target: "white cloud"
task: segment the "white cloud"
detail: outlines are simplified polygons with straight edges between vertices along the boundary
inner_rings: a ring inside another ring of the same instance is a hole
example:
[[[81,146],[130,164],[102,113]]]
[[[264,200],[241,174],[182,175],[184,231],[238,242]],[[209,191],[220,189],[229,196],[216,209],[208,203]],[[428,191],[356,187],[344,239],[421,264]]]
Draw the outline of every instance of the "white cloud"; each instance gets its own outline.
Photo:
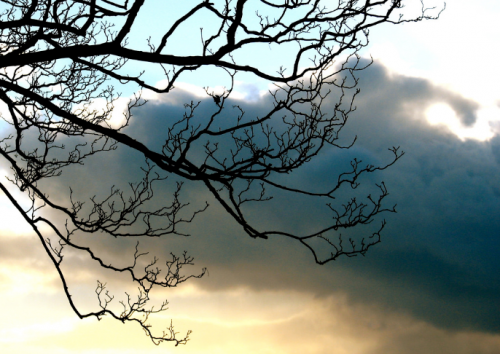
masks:
[[[425,112],[428,122],[432,125],[436,125],[445,127],[451,131],[461,139],[462,141],[466,139],[473,139],[481,141],[489,140],[495,135],[489,122],[489,118],[496,115],[500,115],[500,110],[496,107],[484,107],[477,112],[477,120],[472,127],[464,127],[458,118],[456,113],[449,105],[442,103],[431,105]]]
[[[500,54],[498,39],[500,35],[500,28],[490,25],[496,22],[500,14],[500,6],[492,1],[478,2],[471,5],[470,1],[460,0],[446,3],[446,8],[439,19],[395,26],[385,25],[372,29],[370,36],[372,44],[363,52],[372,55],[377,62],[382,63],[393,72],[408,76],[424,78],[464,97],[472,99],[480,104],[480,123],[471,129],[462,129],[447,121],[446,125],[461,139],[470,138],[481,140],[489,139],[492,135],[488,130],[490,122],[500,121],[500,111],[493,108],[500,97],[497,88],[500,78],[500,68],[491,61]],[[428,6],[443,7],[444,1],[428,0],[423,2]]]

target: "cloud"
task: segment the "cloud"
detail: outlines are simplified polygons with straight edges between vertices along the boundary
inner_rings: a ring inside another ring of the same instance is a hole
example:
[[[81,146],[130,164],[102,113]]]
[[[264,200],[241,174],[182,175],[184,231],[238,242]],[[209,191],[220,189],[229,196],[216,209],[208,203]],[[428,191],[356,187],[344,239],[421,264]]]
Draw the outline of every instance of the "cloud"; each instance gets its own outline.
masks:
[[[500,269],[497,262],[500,224],[495,216],[500,208],[497,183],[500,171],[494,155],[496,138],[489,142],[470,140],[463,141],[444,127],[435,128],[425,118],[425,108],[442,101],[454,109],[464,125],[472,125],[475,120],[478,104],[422,79],[391,75],[380,65],[373,65],[359,74],[361,93],[356,102],[357,108],[343,132],[346,142],[358,137],[355,147],[348,153],[333,151],[322,155],[293,177],[296,184],[311,183],[319,188],[328,186],[334,176],[351,157],[360,156],[368,163],[379,163],[389,156],[383,153],[389,146],[400,145],[407,154],[396,165],[364,182],[385,180],[391,194],[391,201],[398,204],[399,215],[388,216],[389,224],[384,234],[384,242],[369,252],[365,259],[343,259],[333,265],[321,268],[311,264],[308,253],[286,240],[255,241],[244,237],[235,225],[228,223],[224,213],[212,210],[199,217],[195,235],[186,245],[213,274],[211,281],[202,284],[215,291],[216,287],[246,286],[257,289],[285,289],[325,294],[340,288],[361,302],[377,304],[402,311],[409,311],[414,316],[444,328],[457,329],[470,328],[496,332],[500,330],[500,320],[495,301],[500,295]],[[270,225],[307,228],[308,216],[286,204],[280,208],[259,206]],[[243,107],[250,114],[261,108],[263,103]],[[160,114],[150,110],[142,119],[153,119]]]
[[[360,349],[360,353],[414,353],[422,343],[407,338],[428,338],[429,352],[474,352],[494,353],[489,349],[481,348],[481,332],[500,333],[500,317],[497,304],[500,297],[500,265],[498,261],[500,225],[498,214],[500,207],[500,143],[498,134],[489,141],[462,140],[446,127],[432,126],[426,119],[425,110],[434,104],[443,103],[452,108],[466,127],[476,122],[478,104],[425,80],[390,74],[381,66],[375,64],[359,73],[361,93],[356,100],[357,109],[343,131],[343,141],[350,142],[357,135],[356,145],[349,151],[332,150],[321,154],[301,171],[287,177],[291,183],[312,185],[317,188],[327,188],[355,155],[367,163],[382,163],[389,158],[387,147],[400,146],[407,154],[392,167],[363,180],[368,190],[375,182],[385,181],[390,193],[389,204],[397,203],[398,215],[386,215],[388,224],[383,234],[383,242],[369,251],[366,257],[344,258],[323,267],[314,264],[307,250],[288,239],[254,240],[245,235],[198,183],[187,183],[181,196],[194,211],[207,200],[212,206],[183,229],[193,235],[189,237],[169,236],[162,239],[141,240],[141,246],[159,255],[178,254],[186,248],[196,259],[196,269],[207,265],[210,275],[194,283],[196,287],[210,294],[243,289],[253,293],[278,292],[296,292],[312,296],[323,302],[341,292],[352,305],[407,317],[410,330],[384,332],[382,342],[371,348]],[[61,190],[64,183],[76,181],[80,195],[101,193],[113,184],[124,186],[138,177],[141,156],[121,147],[111,154],[96,157],[85,166],[68,171],[53,188]],[[165,142],[165,130],[184,114],[183,102],[201,101],[197,118],[202,120],[216,108],[211,101],[180,90],[167,101],[160,97],[136,111],[129,132],[152,148],[160,148]],[[268,227],[307,230],[330,217],[322,205],[313,205],[307,200],[284,199],[281,203],[262,204],[250,211],[251,216]],[[124,262],[124,254],[131,255],[135,241],[118,242],[96,235],[80,239],[87,244],[92,244],[111,262]],[[249,116],[257,116],[266,110],[269,100],[250,91],[253,101],[237,101]],[[156,203],[168,203],[176,177],[170,176],[165,185],[158,185]],[[231,119],[230,103],[220,120]],[[326,102],[325,111],[334,104]],[[355,329],[357,322],[346,327]]]

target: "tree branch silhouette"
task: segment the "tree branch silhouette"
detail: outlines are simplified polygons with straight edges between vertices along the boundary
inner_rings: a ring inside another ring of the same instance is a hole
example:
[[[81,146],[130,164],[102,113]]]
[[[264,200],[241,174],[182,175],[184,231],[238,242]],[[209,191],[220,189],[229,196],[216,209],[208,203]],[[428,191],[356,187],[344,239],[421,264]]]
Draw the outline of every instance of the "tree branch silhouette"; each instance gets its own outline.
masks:
[[[340,144],[340,132],[355,109],[354,100],[358,93],[356,73],[371,64],[360,59],[359,51],[368,44],[369,29],[385,23],[399,24],[437,18],[441,12],[424,7],[416,17],[406,18],[401,12],[404,0],[346,0],[332,1],[308,0],[252,1],[248,0],[200,1],[170,23],[158,40],[146,39],[149,51],[129,42],[145,1],[76,0],[72,1],[29,0],[4,0],[0,9],[0,100],[7,106],[3,118],[10,126],[9,134],[0,141],[0,154],[12,172],[9,179],[30,201],[30,207],[23,207],[6,185],[0,182],[0,188],[35,231],[58,273],[71,308],[80,318],[109,316],[123,322],[137,322],[157,345],[165,340],[184,345],[190,333],[179,339],[171,324],[160,336],[153,333],[148,322],[149,315],[166,310],[166,301],[158,309],[148,306],[152,287],[174,287],[192,278],[201,278],[207,270],[195,275],[183,275],[182,268],[193,264],[193,258],[186,253],[179,257],[173,254],[160,271],[156,257],[144,266],[137,262],[148,254],[139,250],[139,242],[129,266],[117,268],[74,235],[100,233],[114,238],[133,237],[159,237],[170,234],[183,235],[182,225],[196,222],[196,216],[206,210],[208,203],[198,209],[187,210],[188,202],[181,201],[183,180],[201,184],[246,234],[253,238],[288,237],[310,250],[317,264],[324,264],[340,257],[362,254],[379,241],[384,225],[357,243],[350,238],[346,243],[339,232],[337,242],[328,234],[370,223],[381,213],[395,212],[395,208],[383,205],[389,191],[383,183],[377,185],[378,194],[361,201],[353,197],[339,208],[332,204],[338,192],[346,186],[356,190],[361,176],[388,168],[404,154],[398,147],[390,148],[391,157],[381,166],[365,165],[357,159],[352,161],[350,170],[340,173],[335,185],[321,192],[309,186],[299,188],[283,182],[283,177],[305,166],[325,149],[349,149],[353,144]],[[214,110],[200,112],[200,102],[186,102],[184,116],[171,124],[165,132],[163,147],[153,147],[127,130],[135,112],[146,103],[139,93],[130,100],[118,126],[112,120],[120,94],[114,88],[128,83],[162,95],[169,94],[185,75],[206,68],[222,70],[231,84],[221,92],[207,86],[204,91]],[[86,201],[75,200],[71,189],[69,200],[63,201],[46,193],[47,181],[58,178],[69,166],[82,165],[95,155],[110,154],[123,146],[143,155],[142,180],[130,184],[128,193],[113,186],[107,196],[89,196]],[[128,295],[120,311],[112,308],[114,298],[102,281],[97,286],[98,310],[82,313],[73,300],[61,265],[67,249],[80,250],[106,270],[127,274],[139,291],[138,296]],[[248,206],[273,200],[274,192],[313,198],[327,207],[333,220],[306,234],[264,228],[248,217]],[[243,73],[250,74],[275,86],[268,93],[271,103],[268,111],[260,116],[249,116],[241,105],[233,104],[235,77]],[[264,64],[247,64],[240,54],[257,47],[286,46],[291,65],[270,73]],[[176,54],[180,49],[171,44],[189,25],[191,29],[199,15],[211,17],[211,28],[200,28],[200,42],[187,44],[196,54]],[[153,210],[148,207],[154,199],[154,187],[168,178],[179,178],[170,201]],[[157,65],[164,73],[164,85],[160,88],[126,66],[132,63],[138,66],[145,63]],[[47,217],[47,209],[64,215],[65,222],[63,226]],[[334,108],[324,109],[325,102],[335,100]],[[318,254],[325,248],[331,249],[325,258]],[[222,119],[222,112],[232,115],[230,121]],[[105,104],[100,109],[93,105],[99,100]],[[45,237],[41,225],[51,234]],[[259,11],[251,10],[256,3]]]

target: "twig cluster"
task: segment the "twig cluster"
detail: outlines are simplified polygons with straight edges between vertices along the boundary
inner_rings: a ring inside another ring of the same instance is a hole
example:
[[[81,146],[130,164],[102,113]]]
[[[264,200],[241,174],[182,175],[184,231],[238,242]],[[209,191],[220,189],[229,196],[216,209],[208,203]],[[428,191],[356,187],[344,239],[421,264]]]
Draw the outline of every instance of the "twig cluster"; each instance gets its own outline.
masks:
[[[423,4],[420,15],[407,19],[399,13],[404,1],[396,0],[277,0],[260,0],[258,12],[250,13],[251,0],[200,1],[172,23],[158,40],[147,39],[148,50],[135,49],[128,41],[145,1],[47,0],[2,0],[0,10],[0,99],[9,110],[3,117],[11,126],[12,134],[0,141],[0,154],[12,171],[11,182],[29,196],[31,207],[23,208],[4,185],[0,187],[36,232],[58,271],[70,304],[80,318],[110,316],[120,321],[137,321],[156,344],[165,340],[184,345],[189,337],[178,339],[172,325],[161,336],[153,335],[147,322],[149,315],[166,309],[166,301],[157,310],[147,306],[153,286],[172,287],[204,274],[184,276],[179,271],[194,260],[185,253],[165,263],[166,268],[161,273],[156,257],[139,276],[137,260],[144,255],[137,246],[132,265],[122,268],[113,266],[98,256],[91,247],[75,241],[76,233],[101,233],[114,237],[157,237],[168,234],[184,235],[180,225],[192,222],[209,204],[189,213],[180,197],[184,180],[202,184],[250,237],[266,239],[273,236],[289,237],[308,248],[319,265],[340,257],[363,254],[380,240],[380,229],[357,244],[354,240],[334,242],[326,233],[370,223],[382,212],[395,212],[395,208],[382,205],[388,193],[384,183],[378,184],[379,194],[363,201],[353,198],[338,210],[330,203],[344,185],[356,189],[361,176],[390,167],[404,154],[397,148],[390,148],[392,158],[382,166],[363,165],[359,160],[353,160],[350,170],[340,173],[335,185],[324,191],[294,187],[275,177],[290,174],[305,165],[326,148],[347,149],[352,146],[339,143],[339,134],[355,109],[354,100],[358,93],[355,73],[366,68],[357,52],[368,44],[369,29],[384,23],[400,23],[435,18]],[[206,86],[207,97],[213,101],[213,111],[199,112],[200,102],[186,102],[184,115],[166,129],[162,148],[150,147],[127,130],[134,111],[146,103],[138,93],[130,100],[118,128],[112,122],[117,99],[116,84],[135,83],[142,89],[166,95],[183,75],[207,67],[219,68],[231,82],[222,93]],[[131,184],[128,194],[113,186],[106,197],[91,196],[87,201],[75,200],[72,190],[66,205],[44,192],[44,181],[56,178],[70,165],[82,165],[94,155],[110,154],[119,147],[128,147],[144,156],[143,179]],[[99,282],[96,290],[100,310],[81,314],[72,299],[61,266],[66,248],[82,251],[106,269],[127,273],[139,289],[139,296],[128,295],[121,312],[109,309],[114,297],[107,292],[105,283]],[[333,221],[308,234],[296,234],[278,230],[267,230],[248,220],[248,205],[273,199],[273,191],[313,197],[328,207]],[[250,73],[275,85],[269,92],[270,109],[261,115],[249,117],[244,108],[231,100],[238,73]],[[290,46],[291,68],[281,67],[274,73],[242,61],[240,52],[261,46]],[[213,16],[211,28],[200,29],[200,42],[188,44],[199,51],[193,55],[182,55],[170,44],[185,28],[195,26],[198,15]],[[178,178],[172,200],[154,211],[146,207],[154,197],[153,186],[168,178]],[[161,67],[166,82],[162,88],[143,79],[143,72],[134,74],[125,67],[128,63],[147,63]],[[63,214],[67,221],[62,228],[41,214],[47,208]],[[311,240],[319,240],[332,250],[328,258],[320,258]],[[59,241],[55,244],[40,231],[40,224],[47,225]],[[325,102],[337,101],[333,108],[325,109]],[[99,109],[95,102],[105,102]]]

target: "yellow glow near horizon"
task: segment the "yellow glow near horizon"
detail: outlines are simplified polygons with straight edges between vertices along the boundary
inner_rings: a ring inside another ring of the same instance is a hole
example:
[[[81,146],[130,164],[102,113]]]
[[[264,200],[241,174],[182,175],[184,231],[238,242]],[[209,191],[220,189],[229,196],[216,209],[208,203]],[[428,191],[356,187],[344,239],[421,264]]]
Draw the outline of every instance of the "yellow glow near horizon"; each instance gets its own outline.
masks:
[[[61,291],[61,289],[56,289],[52,286],[53,282],[56,278],[55,274],[49,273],[42,271],[37,271],[33,268],[27,269],[24,266],[14,265],[5,266],[0,264],[0,277],[1,281],[0,290],[5,293],[11,293],[19,295],[23,294],[27,294],[35,292],[39,292],[52,294]]]
[[[0,329],[0,343],[10,343],[23,342],[27,339],[37,339],[49,335],[60,334],[70,332],[74,330],[79,319],[73,318],[66,318],[59,321],[54,322],[49,321],[32,323],[22,326],[5,327]]]
[[[193,332],[187,345],[176,347],[166,342],[156,348],[135,324],[124,324],[105,318],[101,321],[91,320],[80,321],[68,319],[69,311],[57,320],[48,320],[35,317],[33,321],[25,326],[17,325],[0,331],[0,344],[6,352],[18,354],[30,353],[36,348],[36,353],[97,353],[101,354],[122,353],[171,353],[192,354],[196,353],[215,354],[237,353],[242,354],[321,354],[325,353],[346,354],[385,353],[390,352],[413,353],[416,347],[428,353],[442,353],[451,348],[454,353],[488,352],[500,346],[500,336],[466,331],[450,332],[403,314],[394,313],[374,306],[355,304],[341,293],[326,297],[310,298],[303,303],[301,313],[280,322],[265,320],[232,325],[214,319],[203,321],[172,316],[175,329],[181,335],[191,328]],[[286,304],[290,300],[286,292],[249,292],[241,296],[256,303],[245,311],[256,319],[262,316],[252,312],[264,300],[272,297]],[[242,297],[228,301],[225,292],[220,292],[220,306],[235,307]],[[170,319],[154,323],[158,330],[170,324]],[[206,299],[203,295],[198,302],[203,304]],[[213,316],[218,308],[212,308]]]

